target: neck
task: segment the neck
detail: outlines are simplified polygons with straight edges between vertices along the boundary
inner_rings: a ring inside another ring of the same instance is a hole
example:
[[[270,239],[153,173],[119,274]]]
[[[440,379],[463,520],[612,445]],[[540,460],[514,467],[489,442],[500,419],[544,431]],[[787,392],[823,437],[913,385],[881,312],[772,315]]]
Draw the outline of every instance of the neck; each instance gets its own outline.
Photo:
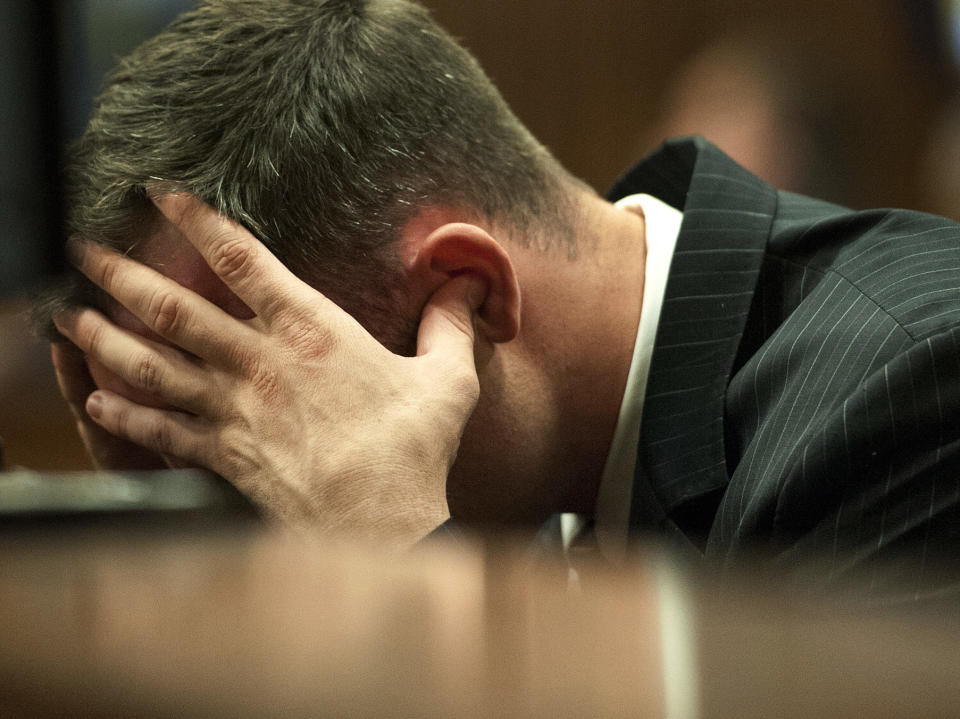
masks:
[[[525,498],[517,505],[518,521],[539,521],[538,513],[593,512],[600,479],[614,433],[634,347],[643,293],[646,247],[643,215],[619,209],[591,193],[582,199],[575,254],[564,249],[522,251],[515,256],[523,294],[522,341],[512,344],[514,384],[525,388],[515,394],[529,398],[511,424],[521,429],[515,454],[523,464],[512,468],[523,482]]]
[[[448,497],[453,515],[476,525],[536,526],[555,511],[592,513],[602,472],[616,425],[634,347],[643,293],[646,248],[643,216],[617,208],[586,191],[580,197],[575,252],[568,252],[569,242],[546,243],[550,249],[510,242],[510,253],[522,294],[521,334],[513,341],[498,345],[481,343],[478,358],[481,386],[480,401],[462,437],[458,459],[448,480]]]
[[[580,246],[584,248],[582,257],[563,268],[569,275],[564,285],[570,289],[562,299],[565,304],[553,314],[555,335],[565,340],[555,348],[558,358],[554,380],[560,407],[567,408],[559,417],[552,455],[558,458],[553,470],[562,504],[557,511],[592,513],[601,477],[616,425],[634,349],[643,296],[646,250],[646,226],[642,214],[620,209],[597,197],[591,197],[585,210]]]

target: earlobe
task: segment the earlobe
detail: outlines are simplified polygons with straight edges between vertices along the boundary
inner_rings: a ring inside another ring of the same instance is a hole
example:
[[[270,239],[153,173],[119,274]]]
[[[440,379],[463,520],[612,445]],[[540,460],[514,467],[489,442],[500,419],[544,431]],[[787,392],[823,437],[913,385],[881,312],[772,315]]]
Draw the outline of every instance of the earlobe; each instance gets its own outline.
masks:
[[[415,256],[413,273],[429,285],[428,289],[432,293],[445,281],[465,273],[471,273],[481,278],[487,286],[487,296],[478,311],[478,327],[491,341],[500,343],[511,341],[519,333],[521,299],[519,285],[513,262],[504,248],[485,230],[473,224],[456,222],[443,224],[435,229],[423,240]]]

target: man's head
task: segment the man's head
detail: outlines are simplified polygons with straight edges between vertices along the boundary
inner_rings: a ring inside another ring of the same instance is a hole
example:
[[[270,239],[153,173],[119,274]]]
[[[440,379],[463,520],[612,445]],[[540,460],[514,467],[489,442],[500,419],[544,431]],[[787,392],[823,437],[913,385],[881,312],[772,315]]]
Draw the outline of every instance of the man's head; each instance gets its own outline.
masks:
[[[409,304],[395,255],[401,228],[426,208],[456,207],[478,221],[512,227],[511,236],[563,235],[569,221],[562,170],[516,119],[473,58],[432,21],[422,7],[400,0],[213,0],[184,15],[121,62],[98,101],[88,129],[76,147],[71,174],[71,231],[127,252],[148,237],[158,219],[145,193],[175,190],[193,194],[249,228],[294,271],[347,309],[393,350],[409,352],[415,333],[417,314],[396,312]]]
[[[431,20],[424,9],[405,0],[209,0],[123,60],[109,81],[75,154],[71,176],[71,231],[134,255],[238,315],[244,311],[156,211],[146,193],[189,192],[250,229],[294,272],[338,303],[392,351],[412,351],[421,308],[442,282],[464,271],[481,275],[489,291],[477,319],[481,400],[466,429],[448,487],[453,512],[484,521],[526,521],[545,512],[588,508],[594,493],[579,478],[598,477],[613,428],[632,349],[642,285],[643,222],[610,206],[570,177],[515,118],[474,59]],[[117,323],[138,330],[130,315],[99,298]]]

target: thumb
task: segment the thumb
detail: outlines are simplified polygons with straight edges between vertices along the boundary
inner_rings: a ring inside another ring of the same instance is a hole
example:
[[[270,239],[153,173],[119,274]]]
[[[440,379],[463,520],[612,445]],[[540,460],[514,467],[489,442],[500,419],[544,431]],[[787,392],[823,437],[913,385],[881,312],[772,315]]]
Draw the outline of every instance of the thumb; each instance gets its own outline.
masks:
[[[432,355],[455,361],[468,361],[473,367],[475,332],[473,319],[477,310],[486,298],[488,286],[479,276],[466,273],[451,278],[437,289],[431,297],[422,312],[418,335],[417,356]]]

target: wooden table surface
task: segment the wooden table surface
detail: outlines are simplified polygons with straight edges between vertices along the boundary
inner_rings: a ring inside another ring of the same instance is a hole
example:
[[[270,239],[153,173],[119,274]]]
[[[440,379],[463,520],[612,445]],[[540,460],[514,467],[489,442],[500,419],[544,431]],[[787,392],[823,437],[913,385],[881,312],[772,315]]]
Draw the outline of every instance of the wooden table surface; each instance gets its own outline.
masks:
[[[67,716],[420,716],[923,717],[960,715],[960,641],[955,628],[903,618],[857,616],[746,588],[717,601],[712,593],[684,585],[674,568],[654,551],[618,572],[598,568],[582,591],[568,591],[566,567],[532,559],[522,549],[439,545],[400,557],[385,557],[371,548],[314,536],[282,534],[244,527],[201,530],[6,530],[0,537],[0,717]],[[692,622],[689,647],[665,646],[667,620],[681,612]]]

